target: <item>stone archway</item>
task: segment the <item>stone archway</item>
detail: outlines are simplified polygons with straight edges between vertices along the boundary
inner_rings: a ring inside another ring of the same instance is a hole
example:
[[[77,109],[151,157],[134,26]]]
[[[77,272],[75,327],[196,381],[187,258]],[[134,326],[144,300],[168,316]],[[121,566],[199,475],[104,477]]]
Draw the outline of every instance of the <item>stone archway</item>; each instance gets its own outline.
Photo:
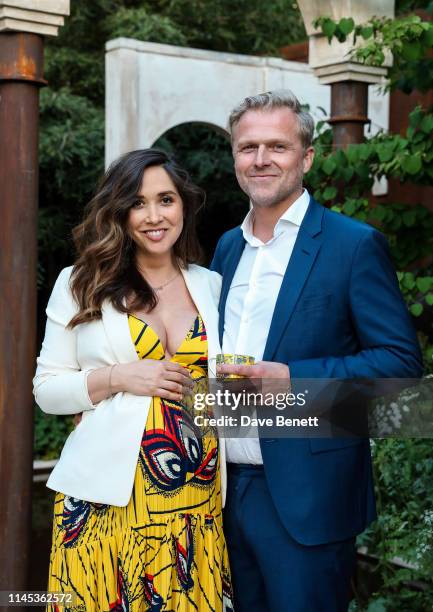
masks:
[[[108,42],[106,46],[106,163],[108,164],[121,154],[129,150],[151,146],[161,134],[179,124],[195,122],[208,124],[219,130],[225,130],[229,112],[243,97],[272,89],[291,88],[302,102],[308,104],[315,119],[323,119],[323,109],[328,115],[330,108],[330,86],[320,84],[312,69],[306,64],[274,58],[249,56],[194,49],[139,41],[125,38],[118,38]],[[372,88],[368,112],[374,130],[388,128],[388,98]]]

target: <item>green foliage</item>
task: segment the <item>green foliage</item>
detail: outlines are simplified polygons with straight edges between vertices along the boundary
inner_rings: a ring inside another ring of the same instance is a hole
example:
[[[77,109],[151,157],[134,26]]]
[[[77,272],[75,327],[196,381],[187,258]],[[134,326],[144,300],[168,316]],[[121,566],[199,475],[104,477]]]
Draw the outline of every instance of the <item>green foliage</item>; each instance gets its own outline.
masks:
[[[153,14],[143,7],[137,8],[130,8],[122,7],[115,13],[109,16],[105,21],[105,28],[110,38],[127,37],[153,42],[184,46],[188,45],[188,37],[181,31],[176,23],[169,17]]]
[[[168,0],[165,13],[170,15],[188,35],[189,45],[213,50],[252,54],[271,54],[280,55],[279,49],[283,46],[305,38],[305,31],[302,19],[295,3],[289,0],[274,0],[270,3],[259,0],[239,0],[235,2],[228,0],[213,1],[205,0]]]
[[[37,406],[35,412],[34,427],[34,458],[46,460],[58,458],[60,450],[73,427],[72,417],[56,416],[43,413]]]
[[[430,440],[414,439],[384,439],[372,441],[372,446],[378,515],[378,519],[359,539],[359,544],[366,545],[377,557],[377,572],[381,577],[380,591],[373,595],[366,610],[376,610],[380,600],[384,610],[406,610],[421,611],[430,609],[433,598],[433,584],[431,578],[433,573],[433,490],[431,483],[433,476],[433,460]],[[397,558],[410,567],[398,567],[392,561]],[[418,583],[418,589],[412,587]]]
[[[314,21],[315,27],[319,27],[331,43],[333,36],[342,43],[353,33],[354,48],[351,54],[352,58],[359,62],[374,66],[382,66],[385,62],[387,54],[392,54],[394,62],[389,71],[389,86],[398,88],[409,94],[414,88],[424,92],[431,89],[433,85],[433,58],[431,52],[433,44],[433,23],[422,20],[418,15],[408,15],[398,19],[378,18],[374,17],[364,24],[356,25],[352,19],[342,19],[337,23],[325,15]],[[360,45],[355,46],[359,39],[364,42]]]

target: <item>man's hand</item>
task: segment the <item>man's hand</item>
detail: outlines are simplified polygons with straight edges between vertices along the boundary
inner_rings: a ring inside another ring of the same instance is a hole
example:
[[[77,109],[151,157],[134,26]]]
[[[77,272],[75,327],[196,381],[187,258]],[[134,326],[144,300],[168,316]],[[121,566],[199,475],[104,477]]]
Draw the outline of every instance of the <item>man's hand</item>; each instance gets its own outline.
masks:
[[[254,385],[254,379],[260,379],[260,383],[256,382],[255,387],[264,395],[275,396],[282,393],[286,394],[290,392],[290,371],[288,365],[276,362],[260,361],[253,365],[238,365],[222,364],[217,367],[217,375],[226,375],[233,374],[244,377],[251,381]],[[239,392],[243,391],[243,386],[242,379],[229,380],[232,387],[237,380],[239,386]]]
[[[260,361],[253,365],[238,365],[222,364],[217,366],[217,375],[228,375],[232,374],[249,378],[286,379],[288,386],[290,383],[290,371],[288,365],[276,362]]]

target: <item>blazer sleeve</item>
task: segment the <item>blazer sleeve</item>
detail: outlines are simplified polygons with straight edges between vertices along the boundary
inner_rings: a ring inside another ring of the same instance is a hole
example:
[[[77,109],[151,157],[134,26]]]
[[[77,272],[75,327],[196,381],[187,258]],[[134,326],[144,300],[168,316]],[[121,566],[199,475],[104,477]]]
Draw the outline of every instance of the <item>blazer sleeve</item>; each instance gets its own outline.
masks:
[[[423,369],[422,357],[413,324],[400,291],[386,240],[383,235],[374,229],[365,233],[358,244],[353,258],[349,286],[349,298],[352,322],[361,348],[356,354],[345,356],[331,356],[293,361],[288,364],[293,378],[417,378],[422,375]]]
[[[77,312],[77,306],[70,289],[69,282],[72,268],[65,268],[60,274],[55,284],[46,309],[47,319],[45,334],[40,354],[37,360],[37,368],[33,383],[34,396],[38,405],[44,412],[54,414],[75,414],[80,412],[94,409],[95,405],[91,402],[87,387],[87,377],[91,370],[82,370],[77,360],[77,326],[72,330],[66,327],[71,319]]]

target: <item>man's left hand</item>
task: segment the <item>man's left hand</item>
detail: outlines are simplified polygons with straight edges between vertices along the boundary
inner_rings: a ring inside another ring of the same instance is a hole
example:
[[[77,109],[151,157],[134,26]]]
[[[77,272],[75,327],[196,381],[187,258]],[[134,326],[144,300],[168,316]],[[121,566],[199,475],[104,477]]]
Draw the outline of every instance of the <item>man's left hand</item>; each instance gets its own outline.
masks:
[[[277,379],[286,379],[288,386],[290,383],[290,371],[288,365],[276,362],[260,361],[253,365],[240,365],[222,364],[217,366],[217,374],[222,375],[228,375],[232,374],[248,378]]]

